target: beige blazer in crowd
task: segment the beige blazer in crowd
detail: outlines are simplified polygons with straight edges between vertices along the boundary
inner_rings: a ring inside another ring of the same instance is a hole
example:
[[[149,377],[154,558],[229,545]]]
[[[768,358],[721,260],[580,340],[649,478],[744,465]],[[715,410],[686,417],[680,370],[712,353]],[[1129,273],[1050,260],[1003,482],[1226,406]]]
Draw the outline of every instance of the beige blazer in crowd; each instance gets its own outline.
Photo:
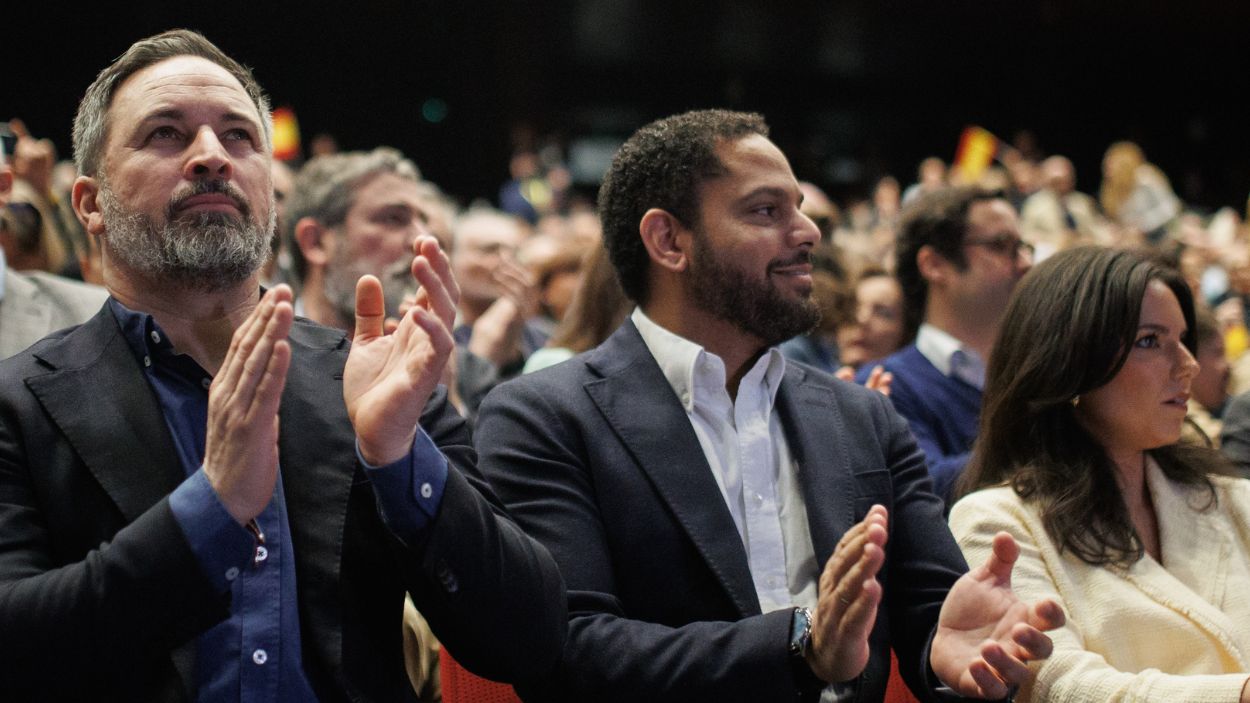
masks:
[[[1067,614],[1067,626],[1051,633],[1055,648],[1050,659],[1032,664],[1036,678],[1020,690],[1017,701],[1237,701],[1250,671],[1250,481],[1214,476],[1219,508],[1199,511],[1205,494],[1169,481],[1152,460],[1147,467],[1147,483],[1158,517],[1162,564],[1147,555],[1130,568],[1089,566],[1067,551],[1062,555],[1047,535],[1038,513],[1007,487],[987,489],[967,496],[953,507],[950,525],[970,564],[980,564],[990,555],[992,538],[999,530],[1012,533],[1022,549],[1011,580],[1017,595],[1028,603],[1044,597],[1056,598]]]
[[[20,273],[11,269],[3,270],[3,292],[0,296],[0,359],[14,355],[51,332],[84,322],[97,312],[109,294],[104,288],[41,272]]]

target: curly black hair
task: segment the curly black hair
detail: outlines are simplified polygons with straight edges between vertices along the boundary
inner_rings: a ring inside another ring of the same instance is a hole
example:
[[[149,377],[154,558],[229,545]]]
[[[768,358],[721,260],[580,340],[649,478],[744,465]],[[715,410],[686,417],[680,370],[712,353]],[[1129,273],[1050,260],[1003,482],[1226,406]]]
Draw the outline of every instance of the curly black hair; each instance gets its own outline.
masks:
[[[699,222],[698,186],[704,181],[721,174],[724,168],[714,152],[718,144],[754,134],[768,137],[769,129],[761,115],[723,110],[698,110],[662,119],[641,128],[625,142],[615,156],[599,190],[598,201],[605,245],[625,294],[639,304],[645,303],[648,295],[647,285],[648,255],[639,234],[639,222],[650,208],[664,209],[687,227],[696,227]]]

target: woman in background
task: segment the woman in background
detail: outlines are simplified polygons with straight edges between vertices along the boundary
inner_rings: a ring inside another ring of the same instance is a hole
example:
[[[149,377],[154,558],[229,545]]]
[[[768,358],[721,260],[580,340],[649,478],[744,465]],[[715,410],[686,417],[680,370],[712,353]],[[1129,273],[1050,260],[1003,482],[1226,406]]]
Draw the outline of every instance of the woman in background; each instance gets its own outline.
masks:
[[[902,346],[904,330],[902,307],[902,290],[897,280],[882,268],[869,268],[860,272],[854,283],[854,316],[839,322],[836,333],[841,364],[856,370],[868,362],[883,359]]]
[[[967,495],[951,510],[951,528],[971,563],[985,559],[996,532],[1010,532],[1022,549],[1013,574],[1013,587],[1023,601],[1052,597],[1068,612],[1067,626],[1051,632],[1055,652],[1034,666],[1035,675],[1016,700],[1096,701],[1125,700],[1245,701],[1250,659],[1250,491],[1250,483],[1222,475],[1228,467],[1214,450],[1179,443],[1192,383],[1197,373],[1194,305],[1182,276],[1136,253],[1087,247],[1060,252],[1023,278],[1009,306],[988,369],[979,439],[960,487]]]

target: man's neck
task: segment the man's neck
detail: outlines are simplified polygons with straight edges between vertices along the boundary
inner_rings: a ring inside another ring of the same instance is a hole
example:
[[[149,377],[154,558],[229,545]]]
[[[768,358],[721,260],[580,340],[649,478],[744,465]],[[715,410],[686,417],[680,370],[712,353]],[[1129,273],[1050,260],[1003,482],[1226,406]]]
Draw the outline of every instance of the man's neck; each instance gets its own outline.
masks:
[[[984,362],[988,362],[998,330],[1000,318],[991,314],[987,317],[985,311],[969,312],[958,312],[952,306],[946,305],[934,299],[930,299],[926,308],[925,322],[930,325],[939,329],[957,339],[960,343],[976,352]]]
[[[746,333],[736,324],[695,310],[693,305],[680,310],[675,306],[650,303],[641,307],[643,311],[653,322],[671,332],[699,345],[722,360],[726,371],[726,389],[731,398],[735,399],[740,382],[767,348],[761,340]]]
[[[340,329],[351,334],[354,327],[354,320],[349,321],[344,320],[337,309],[322,292],[321,287],[305,285],[299,297],[302,308],[299,314],[319,324]]]
[[[259,301],[259,282],[255,275],[240,283],[226,289],[208,292],[146,279],[111,268],[106,270],[105,283],[111,295],[128,308],[150,314],[169,338],[176,352],[190,356],[210,374],[216,374],[223,362],[234,332],[252,311]]]

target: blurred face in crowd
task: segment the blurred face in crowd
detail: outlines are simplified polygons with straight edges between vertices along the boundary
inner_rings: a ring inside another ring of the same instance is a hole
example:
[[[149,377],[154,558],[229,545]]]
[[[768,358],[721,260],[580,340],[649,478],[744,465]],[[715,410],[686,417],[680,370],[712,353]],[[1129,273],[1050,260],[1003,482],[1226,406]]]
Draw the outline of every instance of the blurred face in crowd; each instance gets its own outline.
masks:
[[[1032,262],[1031,250],[1022,244],[1016,211],[1006,200],[997,199],[974,202],[968,209],[967,229],[962,242],[966,264],[965,269],[954,277],[954,290],[964,303],[963,308],[978,307],[988,315],[1001,315],[1017,282],[1030,269]]]
[[[1043,183],[1047,187],[1059,194],[1066,194],[1072,192],[1075,188],[1075,176],[1074,169],[1070,161],[1062,156],[1054,156],[1043,161],[1041,166]]]
[[[396,316],[403,296],[413,282],[410,270],[413,257],[413,244],[419,235],[428,234],[420,189],[417,181],[392,173],[380,173],[357,188],[343,224],[333,229],[331,238],[333,251],[327,262],[324,289],[325,295],[343,321],[354,320],[356,282],[365,274],[375,275],[382,281],[388,315]]]
[[[517,262],[517,253],[525,239],[522,228],[509,218],[496,216],[477,216],[470,214],[457,228],[452,260],[454,274],[461,289],[461,300],[468,304],[487,305],[501,295],[501,289],[495,278],[495,274],[504,261]]]
[[[1131,460],[1142,451],[1175,443],[1179,440],[1193,381],[1198,371],[1198,364],[1182,341],[1187,326],[1179,301],[1167,285],[1156,279],[1149,284],[1142,301],[1138,331],[1123,367],[1108,383],[1081,396],[1076,409],[1078,419],[1107,450],[1112,459],[1120,463]]]
[[[801,191],[785,157],[771,141],[761,135],[753,135],[720,144],[715,151],[726,173],[705,181],[699,188],[701,220],[695,229],[689,267],[690,282],[687,287],[693,305],[714,317],[737,324],[744,331],[770,346],[808,330],[819,320],[819,311],[812,298],[811,249],[819,240],[819,232],[810,218],[800,212]]]
[[[1199,340],[1197,360],[1200,365],[1200,369],[1192,384],[1192,394],[1194,399],[1207,410],[1215,410],[1221,407],[1227,398],[1227,392],[1231,371],[1230,366],[1225,356],[1225,343],[1222,335],[1218,333]]]
[[[103,235],[103,246],[111,261],[139,275],[207,289],[217,289],[244,281],[258,270],[268,253],[274,214],[269,148],[263,135],[261,117],[240,83],[224,69],[203,58],[184,56],[162,61],[133,74],[117,90],[109,110],[109,127],[99,179],[96,206],[85,213],[90,232]]]
[[[885,275],[865,277],[857,284],[855,292],[856,317],[852,324],[842,326],[837,329],[837,339],[841,363],[857,368],[867,362],[883,358],[901,347],[903,333],[902,294],[899,284],[893,277]]]

